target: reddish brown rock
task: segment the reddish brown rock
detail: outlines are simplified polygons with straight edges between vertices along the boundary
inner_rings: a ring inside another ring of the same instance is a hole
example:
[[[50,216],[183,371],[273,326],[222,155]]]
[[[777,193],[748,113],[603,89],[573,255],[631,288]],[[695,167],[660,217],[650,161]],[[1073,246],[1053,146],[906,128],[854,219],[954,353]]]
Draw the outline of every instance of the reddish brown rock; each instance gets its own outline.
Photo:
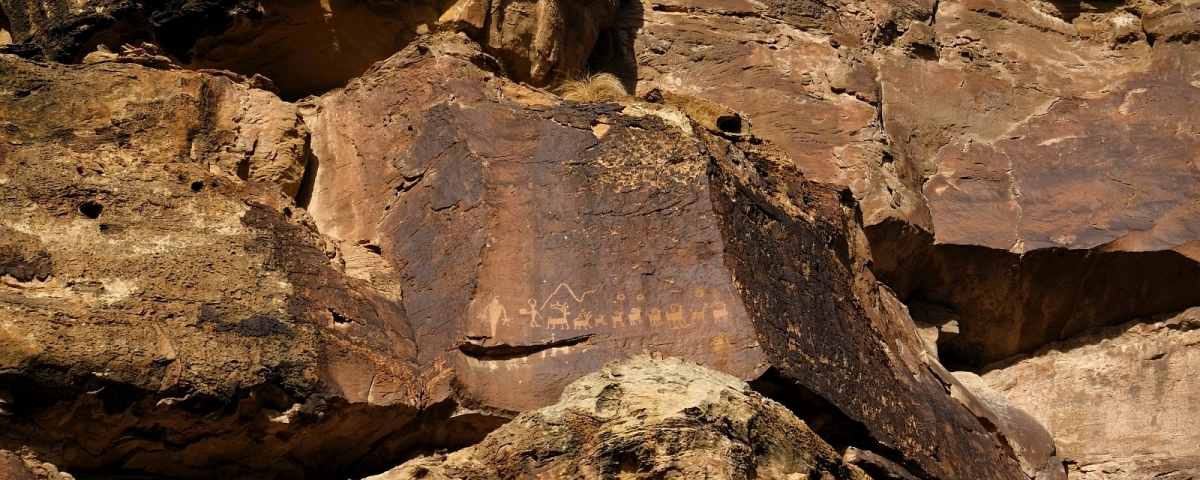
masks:
[[[463,40],[444,37],[406,50],[363,79],[306,107],[319,167],[307,205],[320,229],[344,242],[372,246],[400,274],[403,301],[416,333],[423,380],[433,399],[447,398],[482,411],[517,412],[549,405],[568,383],[610,361],[647,351],[683,357],[745,379],[758,377],[769,363],[777,369],[784,396],[809,388],[878,441],[879,447],[925,476],[966,479],[982,471],[993,478],[1022,478],[1018,465],[974,416],[952,398],[919,355],[922,346],[904,309],[866,270],[869,248],[857,226],[853,200],[831,186],[807,182],[784,153],[758,141],[730,141],[706,133],[670,106],[648,103],[561,105],[551,96],[510,84],[477,68],[479,50]],[[946,425],[944,430],[917,426]]]
[[[473,45],[450,36],[448,41],[406,50],[368,77],[313,105],[314,153],[319,162],[309,208],[320,230],[346,242],[373,245],[400,274],[403,301],[420,345],[420,363],[433,399],[455,396],[471,407],[515,413],[552,404],[566,384],[610,361],[645,351],[685,357],[746,379],[757,377],[767,365],[723,263],[720,237],[709,200],[705,146],[695,138],[687,121],[678,111],[657,112],[655,105],[623,107],[615,104],[563,106],[554,98],[494,77],[470,63],[479,56]]]
[[[924,202],[904,163],[894,163],[881,130],[877,70],[866,51],[856,48],[858,41],[846,27],[867,28],[869,14],[854,16],[814,2],[768,2],[767,8],[746,2],[722,2],[651,0],[625,3],[617,22],[594,61],[598,66],[620,73],[640,94],[656,88],[684,93],[726,105],[744,114],[751,134],[774,141],[807,177],[817,181],[847,185],[862,204],[867,225],[895,217],[927,228],[929,221]]]

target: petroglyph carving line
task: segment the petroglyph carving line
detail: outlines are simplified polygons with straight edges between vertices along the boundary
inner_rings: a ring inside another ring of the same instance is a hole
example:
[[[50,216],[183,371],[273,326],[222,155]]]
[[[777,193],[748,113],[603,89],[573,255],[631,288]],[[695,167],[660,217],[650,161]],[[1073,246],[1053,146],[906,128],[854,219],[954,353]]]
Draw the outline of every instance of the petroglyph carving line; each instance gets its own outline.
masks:
[[[626,327],[623,318],[623,312],[617,310],[611,318],[611,324],[614,329],[619,325],[622,327]]]
[[[575,293],[569,285],[565,283],[560,283],[550,295],[546,299],[542,304],[542,309],[546,308],[546,304],[564,287],[566,287],[567,291],[576,302],[582,303],[588,294],[594,293],[594,290],[589,290],[584,292],[580,295],[576,295]]]
[[[504,325],[510,325],[512,320],[508,317],[504,307],[499,302],[498,296],[494,296],[493,298],[480,314],[479,318],[490,326],[491,336],[495,337],[498,324],[502,321]]]

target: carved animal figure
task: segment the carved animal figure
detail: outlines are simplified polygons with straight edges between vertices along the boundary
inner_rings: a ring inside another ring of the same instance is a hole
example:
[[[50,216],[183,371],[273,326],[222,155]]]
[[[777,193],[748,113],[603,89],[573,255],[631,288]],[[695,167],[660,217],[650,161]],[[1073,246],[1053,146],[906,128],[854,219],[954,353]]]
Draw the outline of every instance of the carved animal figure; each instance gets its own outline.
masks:
[[[568,319],[569,311],[567,305],[560,303],[556,303],[551,305],[549,309],[558,311],[560,316],[554,316],[547,318],[547,327],[554,330],[555,326],[561,325],[563,329],[568,329]]]
[[[574,318],[573,323],[574,329],[591,329],[590,321],[591,319],[590,313],[586,310],[582,310],[580,315],[575,319]]]
[[[689,325],[701,323],[705,320],[705,316],[703,308],[699,310],[690,310],[689,321]]]
[[[630,326],[637,325],[642,323],[641,310],[640,308],[635,307],[630,310],[628,317]]]
[[[683,315],[683,309],[681,304],[673,304],[670,309],[666,314],[668,328],[682,328],[686,326]]]
[[[592,317],[595,326],[604,325],[606,324],[605,316],[603,314]]]
[[[619,325],[624,327],[625,325],[623,318],[623,312],[617,310],[611,318],[611,324],[614,329]]]
[[[662,323],[662,311],[656,307],[651,309],[648,316],[649,320],[650,326],[660,326]]]
[[[722,301],[717,301],[712,303],[711,307],[713,316],[716,323],[725,323],[728,321],[729,315],[726,304]]]

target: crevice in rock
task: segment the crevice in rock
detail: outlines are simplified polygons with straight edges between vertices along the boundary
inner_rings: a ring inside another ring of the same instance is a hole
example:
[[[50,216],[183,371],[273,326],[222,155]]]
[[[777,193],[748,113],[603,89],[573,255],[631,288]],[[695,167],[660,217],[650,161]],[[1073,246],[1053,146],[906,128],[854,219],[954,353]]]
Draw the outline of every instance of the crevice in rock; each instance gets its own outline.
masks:
[[[311,136],[305,140],[305,148],[307,161],[295,199],[295,204],[301,208],[307,209],[311,202],[318,170],[320,167],[320,159],[314,154],[313,154],[309,145],[311,141]]]
[[[619,7],[616,20],[613,25],[600,31],[597,41],[587,61],[586,70],[591,73],[607,72],[617,76],[629,94],[636,94],[638,75],[638,63],[635,46],[636,34],[644,25],[644,8],[641,0],[623,0]]]
[[[932,234],[901,221],[891,220],[865,228],[872,249],[875,275],[909,305],[920,302],[943,306],[958,318],[960,333],[939,346],[940,361],[952,369],[972,370],[1019,353],[1027,353],[1047,343],[1063,340],[1090,328],[1111,325],[1200,304],[1200,263],[1174,251],[1136,252],[1109,252],[1097,250],[1038,249],[1021,255],[980,246],[936,245]],[[920,312],[928,309],[915,309],[914,320],[921,321]]]
[[[783,377],[776,368],[770,367],[761,376],[748,382],[751,388],[764,396],[782,404],[799,418],[823,440],[840,452],[849,447],[870,451],[883,456],[894,462],[903,459],[897,452],[879,443],[862,423],[854,420],[824,398],[801,384]]]
[[[48,380],[69,374],[65,371],[41,370],[31,377],[8,373],[0,375],[11,400],[3,404],[10,415],[0,416],[0,448],[15,451],[25,447],[80,479],[189,478],[332,479],[359,478],[379,473],[418,455],[440,450],[462,448],[476,443],[510,419],[461,409],[450,399],[421,409],[406,405],[380,406],[349,402],[322,394],[306,395],[285,385],[263,384],[222,395],[214,394],[173,398],[171,392],[155,392],[94,376],[81,379],[71,387],[50,387]],[[88,425],[87,434],[52,435],[41,427],[46,422]]]
[[[505,345],[485,346],[473,343],[466,343],[459,345],[458,349],[464,354],[475,359],[488,361],[507,360],[529,356],[550,349],[568,347],[588,342],[593,336],[591,333],[575,337],[533,345]]]

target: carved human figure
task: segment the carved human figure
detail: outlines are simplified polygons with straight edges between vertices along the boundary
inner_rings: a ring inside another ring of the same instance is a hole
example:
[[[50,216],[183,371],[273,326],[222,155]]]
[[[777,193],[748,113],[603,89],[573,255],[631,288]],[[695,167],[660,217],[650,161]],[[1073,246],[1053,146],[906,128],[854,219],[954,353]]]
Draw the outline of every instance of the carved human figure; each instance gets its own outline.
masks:
[[[507,316],[505,309],[499,302],[498,296],[494,296],[492,300],[486,305],[481,313],[480,317],[485,323],[489,325],[492,337],[495,337],[498,324],[503,321],[504,325],[508,325],[512,322]]]
[[[722,324],[727,322],[729,318],[729,313],[726,305],[723,301],[719,301],[712,302],[711,307],[713,316],[716,323],[720,323]]]
[[[561,325],[563,329],[568,329],[568,319],[569,311],[568,306],[562,303],[555,303],[550,305],[549,309],[558,311],[560,316],[552,316],[547,319],[547,327],[554,330],[555,326]]]
[[[522,307],[519,311],[520,314],[530,316],[530,327],[538,327],[541,325],[537,322],[537,318],[541,316],[540,312],[536,308],[537,304],[536,300],[530,299],[527,303],[530,307],[527,309]]]
[[[582,310],[579,316],[573,320],[573,329],[591,329],[590,321],[591,319],[590,313],[586,310]]]
[[[682,328],[685,326],[683,312],[683,308],[681,304],[675,303],[677,304],[672,304],[669,310],[666,314],[668,328],[676,329],[677,328]]]
[[[660,309],[656,307],[650,309],[648,316],[650,326],[660,326],[662,323],[662,313]]]

